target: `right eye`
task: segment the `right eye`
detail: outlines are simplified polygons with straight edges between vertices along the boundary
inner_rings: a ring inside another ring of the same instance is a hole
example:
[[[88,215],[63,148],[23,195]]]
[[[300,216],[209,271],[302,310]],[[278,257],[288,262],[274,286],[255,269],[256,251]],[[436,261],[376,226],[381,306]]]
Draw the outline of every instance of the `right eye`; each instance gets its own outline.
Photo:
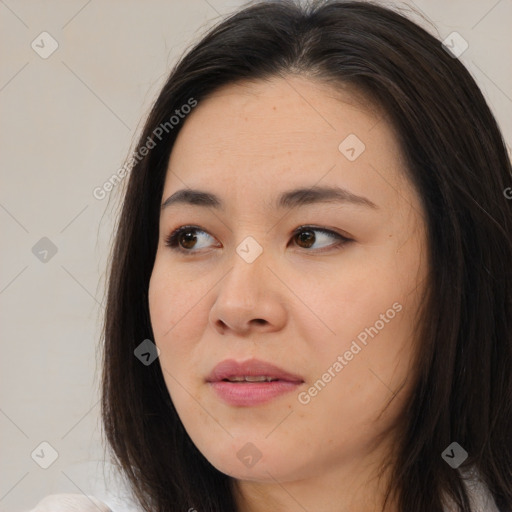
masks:
[[[197,252],[193,247],[199,237],[193,233],[201,233],[211,238],[205,231],[196,226],[181,226],[168,235],[165,240],[165,245],[176,251],[185,254],[189,254]]]

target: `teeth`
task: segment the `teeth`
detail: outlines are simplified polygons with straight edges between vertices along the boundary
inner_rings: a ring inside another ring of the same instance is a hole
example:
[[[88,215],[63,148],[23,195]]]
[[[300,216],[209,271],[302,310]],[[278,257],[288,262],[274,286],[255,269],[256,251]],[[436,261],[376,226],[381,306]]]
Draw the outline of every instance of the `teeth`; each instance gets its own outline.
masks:
[[[235,376],[237,377],[232,377],[228,379],[229,381],[234,382],[245,382],[243,381],[252,382],[269,382],[278,380],[278,379],[270,377],[262,376]]]

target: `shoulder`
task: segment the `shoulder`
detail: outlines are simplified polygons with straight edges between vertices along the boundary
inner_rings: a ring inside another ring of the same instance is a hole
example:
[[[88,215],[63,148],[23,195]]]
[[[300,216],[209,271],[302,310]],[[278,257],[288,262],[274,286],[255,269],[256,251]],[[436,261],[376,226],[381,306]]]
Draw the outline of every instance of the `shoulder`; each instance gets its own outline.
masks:
[[[495,502],[486,484],[481,479],[476,469],[472,469],[463,474],[468,492],[472,501],[472,507],[475,512],[499,512]]]
[[[471,504],[471,508],[472,512],[499,512],[496,504],[486,484],[482,481],[478,472],[475,468],[471,468],[460,472],[467,490]],[[455,512],[456,508],[452,500],[448,499],[447,500],[445,512]]]

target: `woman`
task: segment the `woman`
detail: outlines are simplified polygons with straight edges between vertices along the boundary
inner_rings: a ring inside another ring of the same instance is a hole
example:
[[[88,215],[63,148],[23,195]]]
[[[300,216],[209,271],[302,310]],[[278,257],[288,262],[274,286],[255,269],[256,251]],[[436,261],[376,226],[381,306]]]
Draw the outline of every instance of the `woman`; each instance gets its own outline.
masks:
[[[143,511],[270,511],[512,511],[512,204],[505,191],[512,185],[512,169],[498,126],[475,82],[461,63],[435,38],[400,14],[367,2],[332,2],[304,6],[290,2],[263,2],[244,9],[224,20],[187,52],[172,71],[147,120],[134,158],[111,260],[105,330],[102,415],[107,440]]]

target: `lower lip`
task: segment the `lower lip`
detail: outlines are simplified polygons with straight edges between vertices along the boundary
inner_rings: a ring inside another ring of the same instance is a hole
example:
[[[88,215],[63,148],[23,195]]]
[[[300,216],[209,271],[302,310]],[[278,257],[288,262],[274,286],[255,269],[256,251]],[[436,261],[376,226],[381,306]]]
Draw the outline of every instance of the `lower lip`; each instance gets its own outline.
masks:
[[[224,381],[210,382],[210,384],[217,394],[221,398],[230,405],[239,406],[253,406],[267,402],[279,396],[297,389],[302,383],[277,380],[269,382],[232,382]]]

